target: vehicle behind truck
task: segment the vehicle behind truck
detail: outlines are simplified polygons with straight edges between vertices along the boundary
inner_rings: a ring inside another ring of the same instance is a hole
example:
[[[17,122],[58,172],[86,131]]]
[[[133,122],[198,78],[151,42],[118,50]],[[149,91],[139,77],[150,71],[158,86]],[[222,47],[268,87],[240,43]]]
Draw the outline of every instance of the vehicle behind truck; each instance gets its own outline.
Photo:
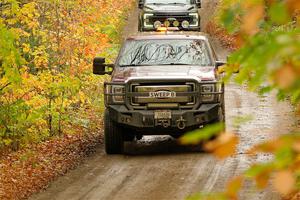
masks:
[[[129,37],[124,43],[114,64],[105,64],[105,58],[95,58],[93,65],[93,72],[98,75],[111,74],[111,81],[104,84],[104,99],[106,108],[104,117],[105,137],[105,149],[108,154],[118,154],[123,152],[124,142],[142,138],[143,135],[170,135],[176,138],[187,132],[212,123],[225,121],[224,90],[224,85],[217,72],[218,67],[225,63],[218,60],[214,51],[206,35],[199,33],[194,33],[181,35],[175,34],[170,34],[152,35],[151,33]],[[112,73],[109,69],[113,69]]]
[[[154,31],[162,27],[171,27],[179,29],[177,30],[192,31],[200,31],[201,27],[200,23],[201,21],[199,11],[201,7],[201,0],[139,0],[139,10],[140,8],[139,17],[139,22],[138,27],[139,31]]]

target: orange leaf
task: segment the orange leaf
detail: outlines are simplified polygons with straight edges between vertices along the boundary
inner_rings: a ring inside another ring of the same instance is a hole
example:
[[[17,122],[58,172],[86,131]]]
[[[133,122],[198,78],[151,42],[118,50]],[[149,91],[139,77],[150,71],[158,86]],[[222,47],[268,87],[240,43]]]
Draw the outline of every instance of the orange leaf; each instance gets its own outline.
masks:
[[[243,181],[244,181],[243,177],[239,176],[240,177],[237,177],[231,180],[227,185],[226,195],[232,200],[237,200],[238,198],[238,193],[242,187],[243,185]]]
[[[287,64],[285,65],[275,72],[275,83],[282,89],[286,89],[290,87],[297,79],[297,75],[295,70],[293,66],[291,64]]]
[[[300,9],[300,1],[298,0],[287,0],[286,3],[291,13],[292,12],[293,12]]]
[[[264,9],[263,5],[255,5],[257,6],[250,7],[243,18],[242,23],[243,21],[243,24],[241,28],[243,32],[247,34],[252,35],[256,34],[259,30],[258,28],[258,24],[259,20],[261,20],[264,16]]]
[[[270,177],[268,171],[264,172],[266,173],[262,173],[256,176],[255,179],[256,183],[256,187],[259,189],[263,189],[267,187],[269,178]]]
[[[285,171],[280,171],[275,173],[274,176],[273,184],[275,188],[279,193],[283,195],[287,195],[291,193],[295,188],[296,181],[294,176],[292,172],[289,170],[283,170]]]
[[[212,141],[209,142],[204,145],[205,150],[213,152],[213,153],[216,157],[221,159],[225,158],[234,154],[236,150],[236,147],[239,141],[238,137],[235,134],[231,133],[223,133],[225,134],[220,134],[216,140]]]
[[[262,144],[259,144],[250,149],[247,153],[252,154],[254,154],[260,152],[269,153],[273,153],[283,146],[284,144],[282,140],[280,139],[275,139],[273,140],[272,140]]]

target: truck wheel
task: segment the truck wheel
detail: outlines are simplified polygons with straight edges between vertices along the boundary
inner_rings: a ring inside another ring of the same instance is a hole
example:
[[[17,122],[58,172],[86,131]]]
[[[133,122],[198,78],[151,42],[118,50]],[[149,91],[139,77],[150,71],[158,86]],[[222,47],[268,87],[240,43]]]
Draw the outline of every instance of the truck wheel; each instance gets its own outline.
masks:
[[[226,128],[226,122],[225,113],[225,109],[224,94],[221,98],[221,106],[219,108],[218,112],[218,116],[216,120],[215,119],[214,123],[218,123],[220,122],[224,124],[224,127],[222,131],[225,132]]]
[[[221,106],[219,107],[218,114],[218,118],[214,121],[215,123],[220,122],[221,122],[225,123],[226,119],[225,121],[225,107],[224,96],[222,96],[221,99]]]
[[[110,118],[108,110],[105,111],[104,122],[104,128],[105,146],[105,150],[107,154],[119,154],[123,153],[124,141],[121,128],[117,126],[117,124]]]
[[[124,141],[130,142],[134,141],[135,137],[135,133],[134,135],[133,130],[129,129],[125,129],[123,133],[124,133],[123,138],[124,136]]]
[[[218,116],[216,120],[214,121],[215,123],[220,122],[226,123],[225,122],[225,114],[222,107],[220,107],[218,112]]]

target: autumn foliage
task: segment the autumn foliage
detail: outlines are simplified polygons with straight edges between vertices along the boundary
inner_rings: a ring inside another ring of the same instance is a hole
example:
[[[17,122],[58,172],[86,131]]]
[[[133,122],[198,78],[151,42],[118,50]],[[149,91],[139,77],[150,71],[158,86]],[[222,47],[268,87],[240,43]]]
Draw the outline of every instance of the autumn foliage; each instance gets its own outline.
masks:
[[[96,119],[99,119],[102,108],[101,87],[102,78],[91,76],[91,59],[98,54],[107,55],[111,60],[115,55],[115,50],[120,43],[120,33],[125,14],[133,4],[133,0],[116,1],[112,0],[91,0],[37,1],[5,0],[0,2],[0,128],[0,150],[7,149],[17,149],[28,144],[46,140],[50,137],[57,135],[70,134],[75,132],[92,131],[99,125]]]
[[[102,55],[113,61],[121,42],[120,38],[124,23],[129,10],[134,6],[134,0],[65,0],[61,1],[53,0],[0,0],[0,7],[0,199],[25,199],[31,194],[47,186],[49,182],[77,165],[85,154],[92,148],[100,142],[103,106],[102,97],[102,84],[105,77],[93,76],[91,64],[93,58],[97,55]]]

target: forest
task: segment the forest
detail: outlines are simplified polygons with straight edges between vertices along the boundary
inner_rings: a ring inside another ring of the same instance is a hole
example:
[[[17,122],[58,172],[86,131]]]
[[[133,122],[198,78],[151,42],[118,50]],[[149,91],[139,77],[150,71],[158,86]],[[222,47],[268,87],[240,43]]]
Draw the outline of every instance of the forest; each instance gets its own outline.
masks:
[[[94,56],[103,56],[113,63],[122,42],[121,34],[129,14],[137,4],[134,0],[118,0],[1,0],[0,5],[0,160],[0,199],[24,199],[48,185],[48,179],[52,180],[77,166],[80,156],[85,156],[90,147],[101,140],[101,127],[104,110],[102,84],[109,76],[93,76],[91,63]],[[215,37],[232,52],[224,69],[226,73],[225,82],[233,81],[240,85],[246,85],[247,89],[260,95],[275,91],[278,101],[287,101],[293,106],[295,115],[300,116],[300,0],[223,0],[218,4],[216,16],[207,24],[207,32]],[[249,157],[264,153],[273,155],[273,159],[266,162],[253,164],[244,173],[229,180],[224,192],[214,193],[201,193],[193,195],[188,199],[203,199],[207,200],[222,199],[235,200],[248,181],[254,181],[257,190],[264,190],[271,183],[284,199],[298,199],[300,188],[300,137],[299,124],[293,132],[287,132],[273,139],[251,147],[247,153]],[[204,145],[207,151],[222,159],[233,155],[240,140],[234,133],[227,132],[214,140]],[[179,139],[181,144],[196,144],[210,137],[223,128],[219,123],[204,129],[192,132]],[[48,160],[39,158],[38,151],[46,155],[49,151]],[[18,169],[26,169],[22,175],[18,174]],[[242,124],[248,119],[239,119]],[[58,150],[51,149],[54,145]],[[91,139],[95,133],[99,134]]]

